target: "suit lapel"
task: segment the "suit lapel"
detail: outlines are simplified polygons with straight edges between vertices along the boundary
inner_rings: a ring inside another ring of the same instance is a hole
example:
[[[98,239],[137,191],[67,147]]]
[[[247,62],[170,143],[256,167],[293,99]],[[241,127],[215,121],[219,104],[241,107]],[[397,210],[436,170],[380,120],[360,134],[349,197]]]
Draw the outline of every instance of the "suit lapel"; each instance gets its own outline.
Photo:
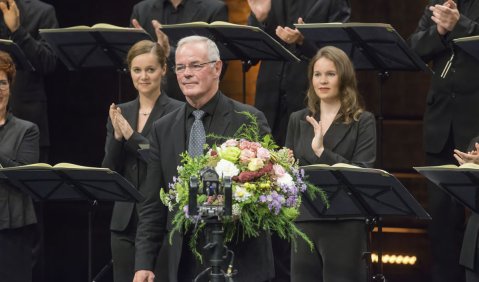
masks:
[[[347,124],[334,122],[330,127],[326,133],[324,137],[323,142],[325,147],[334,150],[336,147],[343,139],[349,130],[353,123],[351,123]]]
[[[353,123],[348,124],[340,123],[333,123],[328,130],[324,136],[323,141],[324,147],[330,150],[335,150],[336,146],[341,142],[349,131]],[[311,147],[311,142],[314,136],[314,131],[312,127],[304,118],[300,120],[300,155],[306,156],[315,155]]]
[[[147,137],[151,129],[152,124],[158,119],[162,117],[165,113],[167,104],[168,104],[168,98],[163,92],[158,98],[145,125],[141,134]]]
[[[214,133],[218,135],[225,136],[231,135],[235,133],[228,132],[228,128],[232,120],[231,114],[232,116],[234,109],[231,104],[228,100],[221,92],[217,94],[220,95],[218,103],[216,106],[214,116],[216,117],[211,120],[211,122],[208,133]]]
[[[134,131],[137,131],[138,117],[137,112],[138,114],[139,106],[139,98],[137,97],[129,106],[122,108],[122,114],[126,120],[127,120]]]
[[[180,156],[179,156],[182,152],[186,151],[186,139],[185,124],[186,104],[180,108],[175,117],[171,126],[175,131],[167,131],[175,135],[168,137],[173,143],[173,155],[176,159],[176,163],[180,163]],[[167,138],[166,136],[163,138]]]

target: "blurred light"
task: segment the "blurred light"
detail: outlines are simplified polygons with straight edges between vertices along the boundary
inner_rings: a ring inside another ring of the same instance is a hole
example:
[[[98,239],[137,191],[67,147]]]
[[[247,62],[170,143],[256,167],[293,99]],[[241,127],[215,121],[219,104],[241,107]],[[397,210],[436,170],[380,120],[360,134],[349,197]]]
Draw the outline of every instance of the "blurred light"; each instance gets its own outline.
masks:
[[[410,265],[415,265],[417,260],[416,256],[401,255],[389,254],[383,254],[382,259],[382,263],[387,264],[391,264]],[[373,263],[377,263],[378,261],[378,255],[375,253],[371,253],[371,258]]]

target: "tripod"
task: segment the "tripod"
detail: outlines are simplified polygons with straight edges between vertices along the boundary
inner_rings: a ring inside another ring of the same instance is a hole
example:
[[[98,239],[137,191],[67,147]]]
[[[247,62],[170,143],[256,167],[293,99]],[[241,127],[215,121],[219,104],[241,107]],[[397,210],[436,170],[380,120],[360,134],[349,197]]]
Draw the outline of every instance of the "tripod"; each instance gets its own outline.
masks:
[[[216,217],[205,219],[206,225],[207,242],[203,249],[209,251],[209,262],[210,266],[201,272],[194,280],[194,282],[198,282],[209,273],[210,282],[233,282],[232,276],[236,273],[233,271],[234,253],[224,245],[224,233],[221,221]],[[222,268],[222,264],[229,254],[230,259],[226,273]]]

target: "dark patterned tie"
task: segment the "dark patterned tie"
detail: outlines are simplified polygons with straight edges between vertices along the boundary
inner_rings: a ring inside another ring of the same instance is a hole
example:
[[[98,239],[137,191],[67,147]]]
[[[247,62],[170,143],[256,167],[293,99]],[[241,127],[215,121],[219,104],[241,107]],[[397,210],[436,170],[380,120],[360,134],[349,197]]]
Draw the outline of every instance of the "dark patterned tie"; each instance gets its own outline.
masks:
[[[195,119],[190,132],[188,150],[189,154],[193,157],[198,156],[203,154],[203,147],[206,142],[206,136],[204,126],[202,120],[205,114],[205,112],[201,110],[195,110],[192,114],[194,115]]]

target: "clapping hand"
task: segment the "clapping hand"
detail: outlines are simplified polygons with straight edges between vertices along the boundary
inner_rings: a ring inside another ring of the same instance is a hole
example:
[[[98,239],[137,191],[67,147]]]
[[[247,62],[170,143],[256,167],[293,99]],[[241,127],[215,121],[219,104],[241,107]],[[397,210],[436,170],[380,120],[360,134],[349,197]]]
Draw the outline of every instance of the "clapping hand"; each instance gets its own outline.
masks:
[[[479,143],[475,142],[475,150],[470,151],[466,153],[456,149],[454,151],[454,156],[460,165],[461,165],[465,163],[472,163],[479,164]]]
[[[316,121],[313,117],[307,115],[306,120],[313,126],[314,132],[314,136],[311,143],[312,149],[316,156],[319,158],[322,154],[324,150],[323,139],[323,135],[321,122]]]
[[[260,22],[264,22],[266,19],[271,9],[271,1],[273,0],[247,0],[248,4],[253,14],[255,15],[256,19]]]
[[[161,23],[156,20],[152,20],[152,25],[154,28],[157,38],[157,42],[165,51],[166,56],[168,56],[170,52],[170,47],[168,37],[165,33],[161,31]],[[132,19],[131,24],[132,22],[133,27],[139,29],[143,29],[143,28],[136,19]]]
[[[295,44],[302,45],[304,40],[304,36],[301,33],[297,28],[293,29],[289,27],[284,27],[278,26],[276,29],[276,34],[280,39],[289,44]],[[298,24],[304,24],[304,22],[302,18],[298,18]]]
[[[453,0],[447,0],[443,5],[437,4],[428,8],[432,13],[431,19],[435,22],[437,26],[437,30],[439,34],[444,35],[448,32],[453,30],[460,17],[460,14],[458,10],[457,5]]]
[[[113,126],[115,139],[119,141],[123,139],[127,140],[131,137],[133,133],[133,129],[132,128],[128,122],[123,116],[121,112],[121,109],[118,107],[113,103],[112,103],[109,110],[109,115]]]
[[[5,23],[8,28],[12,33],[16,31],[20,26],[20,13],[16,4],[14,0],[9,0],[5,1],[8,2],[8,7],[5,2],[1,1],[0,2],[0,10],[1,10],[3,14],[3,18]]]

